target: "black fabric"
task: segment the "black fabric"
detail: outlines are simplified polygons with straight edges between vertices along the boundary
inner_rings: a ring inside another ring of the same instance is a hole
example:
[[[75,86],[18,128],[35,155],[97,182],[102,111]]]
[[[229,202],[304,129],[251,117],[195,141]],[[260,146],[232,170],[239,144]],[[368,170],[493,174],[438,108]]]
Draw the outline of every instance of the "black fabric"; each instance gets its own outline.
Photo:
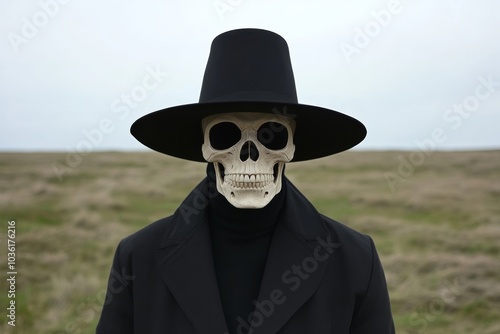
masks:
[[[257,300],[266,261],[274,229],[283,204],[285,191],[282,189],[271,201],[268,205],[260,209],[239,209],[230,204],[220,193],[210,198],[210,204],[208,210],[208,217],[212,239],[212,245],[215,271],[223,309],[229,333],[238,334],[238,326],[242,319],[247,320],[249,316],[254,310],[255,306],[253,302]],[[209,163],[207,169],[209,187],[216,188],[213,164]]]
[[[298,104],[295,82],[287,42],[280,36],[272,32],[258,29],[237,29],[221,34],[214,39],[211,46],[210,53],[204,75],[199,101],[201,103],[227,101],[278,101]],[[230,55],[227,50],[231,50]]]
[[[383,270],[373,242],[371,238],[327,217],[320,215],[308,201],[285,177],[285,200],[274,231],[265,267],[258,299],[259,311],[252,321],[241,322],[238,326],[242,333],[251,326],[252,334],[394,334],[394,330],[388,293]],[[208,220],[208,202],[213,193],[204,179],[188,196],[173,215],[153,223],[122,240],[117,248],[108,282],[107,294],[96,334],[223,334],[229,332],[224,317],[213,261],[211,236]]]

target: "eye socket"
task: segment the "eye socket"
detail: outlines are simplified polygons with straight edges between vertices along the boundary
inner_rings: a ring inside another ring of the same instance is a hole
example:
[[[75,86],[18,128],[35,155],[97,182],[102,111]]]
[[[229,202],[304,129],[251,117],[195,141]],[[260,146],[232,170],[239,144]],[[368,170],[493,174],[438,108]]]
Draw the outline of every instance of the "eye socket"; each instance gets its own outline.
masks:
[[[209,134],[210,144],[214,149],[218,150],[222,150],[227,149],[231,147],[237,143],[241,138],[241,132],[239,128],[233,123],[229,122],[222,122],[215,125],[210,129]]]
[[[277,150],[285,148],[288,142],[288,131],[286,127],[282,124],[277,122],[267,122],[262,124],[257,133],[257,137],[260,143],[264,145],[267,148],[273,150]]]

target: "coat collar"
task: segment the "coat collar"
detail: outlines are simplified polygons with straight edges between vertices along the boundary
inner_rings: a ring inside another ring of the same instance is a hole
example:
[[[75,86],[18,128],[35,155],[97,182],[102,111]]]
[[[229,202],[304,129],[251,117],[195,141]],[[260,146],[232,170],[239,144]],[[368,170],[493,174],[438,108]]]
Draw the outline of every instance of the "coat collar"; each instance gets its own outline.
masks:
[[[283,210],[278,221],[271,244],[260,289],[258,301],[259,305],[273,303],[272,312],[263,309],[261,318],[255,317],[249,320],[247,315],[242,320],[253,334],[268,333],[276,333],[298,309],[317,289],[328,262],[315,260],[318,255],[318,248],[329,235],[321,217],[310,202],[284,177],[286,195]],[[192,191],[173,215],[171,227],[166,233],[158,250],[157,261],[160,275],[179,304],[199,333],[228,333],[220,299],[213,261],[210,231],[207,216],[207,208],[210,196],[214,194],[215,189],[210,189],[206,178]],[[303,268],[299,273],[297,267]]]

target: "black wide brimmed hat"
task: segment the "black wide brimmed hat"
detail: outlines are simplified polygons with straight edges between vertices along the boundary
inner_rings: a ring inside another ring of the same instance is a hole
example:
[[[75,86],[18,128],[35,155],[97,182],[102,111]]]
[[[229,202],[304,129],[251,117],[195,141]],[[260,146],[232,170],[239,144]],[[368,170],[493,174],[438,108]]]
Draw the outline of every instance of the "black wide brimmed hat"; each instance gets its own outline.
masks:
[[[296,126],[294,137],[295,151],[293,161],[303,161],[331,155],[351,148],[361,142],[366,136],[366,130],[363,124],[350,116],[325,108],[298,103],[294,78],[287,43],[281,36],[269,31],[257,29],[239,29],[226,32],[216,37],[212,43],[211,49],[203,80],[199,103],[171,107],[148,114],[135,121],[131,128],[132,135],[144,145],[159,152],[180,158],[195,161],[204,162],[201,149],[203,142],[203,133],[201,120],[207,116],[220,113],[259,112],[289,116],[295,120]]]

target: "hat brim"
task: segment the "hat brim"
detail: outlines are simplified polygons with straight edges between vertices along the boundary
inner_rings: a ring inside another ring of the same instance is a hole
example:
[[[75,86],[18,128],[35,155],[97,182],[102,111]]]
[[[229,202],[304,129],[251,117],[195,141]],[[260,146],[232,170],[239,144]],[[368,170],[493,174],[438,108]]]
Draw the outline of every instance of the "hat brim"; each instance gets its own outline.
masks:
[[[131,133],[139,142],[156,151],[172,156],[192,161],[205,162],[201,149],[204,140],[201,120],[208,116],[220,113],[254,112],[276,114],[293,118],[296,122],[296,127],[294,135],[295,152],[293,162],[309,160],[324,157],[350,149],[362,141],[366,135],[366,129],[362,123],[354,118],[336,111],[320,107],[294,103],[249,101],[230,101],[226,102],[198,103],[171,107],[147,114],[134,122],[131,128]]]

